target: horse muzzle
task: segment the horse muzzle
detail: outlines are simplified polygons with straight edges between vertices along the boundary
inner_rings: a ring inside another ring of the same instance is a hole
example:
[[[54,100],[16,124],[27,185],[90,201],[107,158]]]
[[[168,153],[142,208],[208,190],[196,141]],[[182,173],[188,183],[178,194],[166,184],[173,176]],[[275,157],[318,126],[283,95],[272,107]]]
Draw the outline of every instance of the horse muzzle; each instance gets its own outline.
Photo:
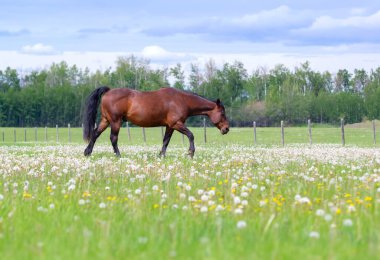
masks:
[[[220,130],[223,135],[227,134],[229,132],[229,128],[227,127],[225,128],[224,128]]]

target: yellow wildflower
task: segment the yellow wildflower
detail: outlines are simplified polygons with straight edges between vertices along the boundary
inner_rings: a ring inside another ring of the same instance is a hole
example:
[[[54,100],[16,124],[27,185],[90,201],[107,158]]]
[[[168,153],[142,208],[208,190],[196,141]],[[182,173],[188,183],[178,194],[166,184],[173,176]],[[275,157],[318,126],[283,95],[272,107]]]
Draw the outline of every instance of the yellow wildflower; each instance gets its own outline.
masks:
[[[89,197],[92,195],[87,191],[85,191],[82,196],[82,197],[86,197],[84,198]]]
[[[23,198],[27,199],[32,198],[32,195],[30,193],[24,192],[23,194]]]
[[[115,201],[116,200],[116,196],[109,196],[108,195],[107,200],[111,201]]]

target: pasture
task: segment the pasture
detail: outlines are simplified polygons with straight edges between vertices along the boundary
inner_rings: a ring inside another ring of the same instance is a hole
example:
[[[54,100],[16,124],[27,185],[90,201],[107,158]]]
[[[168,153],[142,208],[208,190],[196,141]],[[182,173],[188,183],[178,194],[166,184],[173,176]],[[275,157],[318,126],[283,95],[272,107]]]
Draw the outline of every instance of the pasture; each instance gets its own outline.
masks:
[[[157,157],[161,144],[160,128],[146,129],[146,144],[143,140],[141,128],[131,128],[131,142],[124,127],[120,134],[119,145],[121,153],[120,160],[113,155],[108,132],[104,133],[96,144],[91,157],[83,157],[83,151],[86,146],[81,140],[81,129],[71,129],[72,139],[69,144],[67,129],[59,129],[59,142],[56,142],[56,128],[48,129],[48,141],[44,141],[44,129],[38,129],[36,142],[34,129],[27,129],[27,142],[23,142],[25,129],[17,129],[17,143],[13,139],[14,128],[3,128],[5,139],[0,145],[0,257],[14,259],[36,258],[73,259],[232,259],[311,259],[358,259],[376,258],[380,252],[380,210],[378,205],[380,197],[380,149],[373,142],[371,129],[346,128],[346,147],[341,146],[340,128],[317,128],[313,129],[313,146],[308,145],[307,128],[285,128],[285,147],[281,146],[279,128],[257,128],[258,145],[253,145],[253,129],[232,129],[228,135],[221,136],[216,128],[207,129],[207,143],[203,143],[203,128],[194,128],[196,151],[192,160],[187,157],[188,140],[183,143],[180,134],[174,133],[165,158]]]

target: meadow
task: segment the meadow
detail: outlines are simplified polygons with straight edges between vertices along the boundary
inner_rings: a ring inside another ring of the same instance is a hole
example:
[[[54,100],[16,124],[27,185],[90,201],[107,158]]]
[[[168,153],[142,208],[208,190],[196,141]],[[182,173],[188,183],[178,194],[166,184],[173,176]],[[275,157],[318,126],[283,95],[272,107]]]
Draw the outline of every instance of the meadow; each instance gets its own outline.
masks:
[[[164,159],[157,156],[161,145],[161,132],[159,128],[146,130],[146,144],[143,140],[141,128],[131,128],[131,141],[124,127],[120,135],[121,159],[113,156],[108,133],[104,134],[96,145],[91,157],[82,156],[85,145],[81,139],[81,129],[71,129],[71,142],[68,142],[68,129],[59,129],[59,142],[56,141],[56,128],[48,128],[48,141],[44,142],[44,128],[38,129],[36,143],[34,129],[27,129],[27,141],[23,142],[25,129],[17,129],[17,142],[13,140],[14,128],[0,128],[0,134],[4,131],[5,141],[0,143],[0,257],[14,259],[171,259],[366,259],[377,258],[380,252],[380,210],[377,204],[380,198],[380,148],[373,144],[372,129],[346,128],[346,146],[342,148],[339,128],[313,128],[313,145],[309,145],[307,128],[285,128],[285,147],[281,147],[280,128],[257,128],[257,143],[253,144],[253,129],[233,128],[227,136],[221,136],[215,128],[207,128],[207,144],[203,140],[203,128],[194,128],[196,151],[193,160],[186,156],[188,141],[175,132]]]

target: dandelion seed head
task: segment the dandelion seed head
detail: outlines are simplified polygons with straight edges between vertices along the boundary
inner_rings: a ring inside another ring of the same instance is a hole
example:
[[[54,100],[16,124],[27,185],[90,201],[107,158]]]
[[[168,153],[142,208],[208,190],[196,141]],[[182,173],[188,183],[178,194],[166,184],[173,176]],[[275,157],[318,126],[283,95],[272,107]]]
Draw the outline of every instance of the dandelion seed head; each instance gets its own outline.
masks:
[[[353,226],[353,221],[350,219],[344,219],[343,222],[343,226],[349,227]]]
[[[323,209],[319,209],[316,211],[316,215],[319,216],[324,216],[325,215],[325,211]]]
[[[326,214],[325,213],[324,218],[326,222],[330,222],[333,218],[331,214]]]
[[[207,213],[208,212],[208,208],[206,206],[202,206],[200,209],[200,212],[203,213]]]
[[[319,232],[315,231],[311,231],[309,234],[309,237],[315,239],[319,239],[320,237],[320,236]]]
[[[241,220],[237,222],[237,228],[239,229],[243,229],[247,227],[247,223],[245,221]]]

